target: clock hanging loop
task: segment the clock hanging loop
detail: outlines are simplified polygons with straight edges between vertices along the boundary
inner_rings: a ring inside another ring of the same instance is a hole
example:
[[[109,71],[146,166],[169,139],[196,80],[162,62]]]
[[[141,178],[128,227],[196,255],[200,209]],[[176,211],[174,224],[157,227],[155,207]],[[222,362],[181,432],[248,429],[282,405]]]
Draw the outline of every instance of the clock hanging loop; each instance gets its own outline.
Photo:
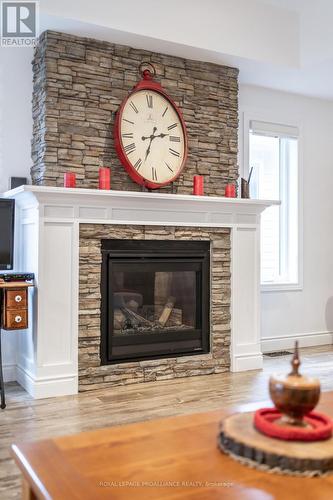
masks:
[[[155,66],[151,63],[147,61],[144,61],[140,63],[139,68],[139,72],[143,79],[146,80],[150,80],[154,79],[156,75],[156,71]]]

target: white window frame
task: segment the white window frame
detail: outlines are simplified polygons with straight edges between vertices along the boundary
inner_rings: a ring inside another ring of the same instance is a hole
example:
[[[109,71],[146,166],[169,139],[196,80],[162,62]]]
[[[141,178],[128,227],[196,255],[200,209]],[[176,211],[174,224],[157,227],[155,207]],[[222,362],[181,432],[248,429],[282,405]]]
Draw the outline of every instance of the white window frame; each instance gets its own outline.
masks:
[[[301,120],[283,113],[279,114],[274,111],[265,110],[243,109],[240,116],[242,122],[239,131],[239,141],[242,146],[239,150],[240,175],[245,178],[248,178],[249,172],[249,138],[251,121],[259,121],[273,124],[298,128],[299,133],[298,138],[298,279],[296,283],[277,283],[261,284],[261,292],[268,292],[298,291],[303,289],[303,171],[302,167],[303,161],[303,156],[302,125]]]

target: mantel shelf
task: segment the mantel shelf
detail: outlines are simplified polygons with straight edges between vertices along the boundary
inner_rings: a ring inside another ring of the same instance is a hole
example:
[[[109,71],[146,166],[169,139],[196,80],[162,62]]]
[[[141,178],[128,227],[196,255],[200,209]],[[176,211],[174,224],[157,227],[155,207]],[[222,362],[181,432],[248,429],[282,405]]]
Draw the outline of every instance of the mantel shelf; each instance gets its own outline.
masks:
[[[93,197],[108,200],[119,198],[134,200],[141,200],[145,199],[154,200],[169,200],[173,202],[185,201],[191,203],[196,203],[200,204],[210,202],[208,203],[220,204],[245,206],[264,207],[281,204],[279,200],[259,200],[239,198],[233,198],[210,196],[199,196],[182,194],[158,193],[152,192],[130,191],[104,190],[80,188],[69,188],[46,186],[24,185],[4,193],[4,197],[8,198],[12,198],[23,193],[31,193],[36,195],[36,197],[44,195],[49,195],[50,197],[59,196],[59,197],[66,196],[75,198],[82,197],[86,199]]]
[[[82,223],[98,223],[144,225],[166,225],[214,227],[232,227],[238,225],[251,225],[259,223],[257,219],[265,208],[281,203],[278,201],[217,197],[145,192],[119,191],[104,191],[96,189],[69,188],[25,185],[3,194],[8,198],[15,198],[19,207],[26,210],[33,207],[38,207],[41,215],[48,220],[70,220]]]

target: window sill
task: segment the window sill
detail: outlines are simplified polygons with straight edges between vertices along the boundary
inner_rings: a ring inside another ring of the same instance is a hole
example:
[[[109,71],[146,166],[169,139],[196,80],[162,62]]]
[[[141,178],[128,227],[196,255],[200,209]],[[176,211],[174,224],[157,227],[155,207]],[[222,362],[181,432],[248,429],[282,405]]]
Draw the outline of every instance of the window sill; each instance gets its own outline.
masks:
[[[280,292],[295,291],[299,291],[303,290],[303,285],[300,283],[273,283],[271,284],[261,284],[260,289],[261,293],[272,292]]]

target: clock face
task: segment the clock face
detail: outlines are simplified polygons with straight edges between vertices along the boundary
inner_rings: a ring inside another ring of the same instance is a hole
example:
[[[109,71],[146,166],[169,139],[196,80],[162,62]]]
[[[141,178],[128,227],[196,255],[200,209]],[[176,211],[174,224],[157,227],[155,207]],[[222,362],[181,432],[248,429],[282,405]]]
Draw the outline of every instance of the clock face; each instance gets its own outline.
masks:
[[[125,157],[125,165],[131,167],[129,173],[136,181],[155,187],[172,182],[180,173],[184,163],[186,153],[186,136],[182,121],[174,105],[164,95],[157,91],[144,89],[132,93],[126,101],[119,118],[119,137],[122,147],[122,152]]]

